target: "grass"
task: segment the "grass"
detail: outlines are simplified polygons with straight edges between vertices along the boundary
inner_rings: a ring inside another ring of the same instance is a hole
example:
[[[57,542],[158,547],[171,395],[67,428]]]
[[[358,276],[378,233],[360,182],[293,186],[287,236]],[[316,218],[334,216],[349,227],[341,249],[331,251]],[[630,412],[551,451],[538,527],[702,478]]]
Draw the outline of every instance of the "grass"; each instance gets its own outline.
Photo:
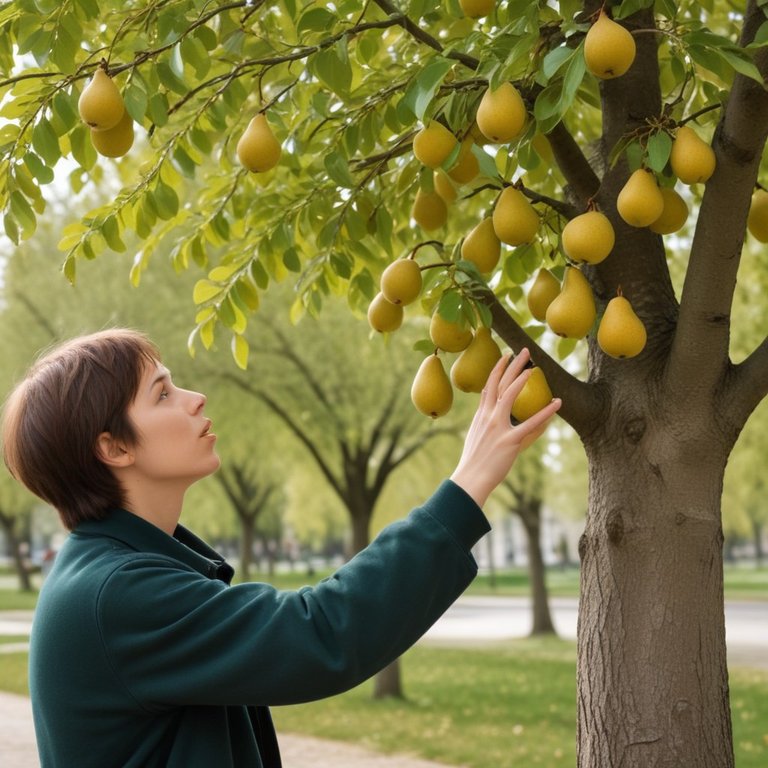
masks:
[[[308,704],[272,709],[278,732],[293,732],[360,744],[381,752],[411,754],[469,768],[511,768],[524,765],[556,768],[575,765],[575,644],[552,638],[514,640],[483,649],[417,645],[401,659],[406,700],[373,700],[370,682],[339,696]],[[731,669],[731,696],[736,764],[741,768],[764,768],[768,761],[768,671]],[[26,695],[26,653],[0,654],[0,688]]]
[[[24,592],[15,589],[0,589],[0,611],[23,610],[33,610],[36,604],[38,596],[38,591]]]

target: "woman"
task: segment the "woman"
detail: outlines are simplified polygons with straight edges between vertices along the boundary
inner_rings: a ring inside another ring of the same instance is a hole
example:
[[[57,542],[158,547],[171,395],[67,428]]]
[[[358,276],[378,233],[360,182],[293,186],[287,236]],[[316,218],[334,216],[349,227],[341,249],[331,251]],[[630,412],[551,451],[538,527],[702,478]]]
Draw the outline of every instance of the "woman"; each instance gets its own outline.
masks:
[[[490,528],[481,508],[493,488],[504,478],[519,453],[542,433],[561,403],[556,399],[521,425],[511,426],[509,409],[527,378],[528,351],[501,360],[490,376],[455,470],[424,504],[384,530],[367,548],[316,587],[284,592],[256,582],[228,586],[234,571],[216,552],[179,523],[186,489],[219,467],[211,421],[204,415],[205,396],[174,385],[156,347],[140,332],[116,329],[76,338],[56,348],[35,364],[9,397],[3,419],[3,454],[10,471],[35,494],[56,508],[70,534],[44,584],[37,607],[30,645],[30,690],[42,767],[195,766],[278,768],[281,761],[268,707],[323,698],[353,687],[386,666],[413,644],[463,591],[477,573],[470,549]]]

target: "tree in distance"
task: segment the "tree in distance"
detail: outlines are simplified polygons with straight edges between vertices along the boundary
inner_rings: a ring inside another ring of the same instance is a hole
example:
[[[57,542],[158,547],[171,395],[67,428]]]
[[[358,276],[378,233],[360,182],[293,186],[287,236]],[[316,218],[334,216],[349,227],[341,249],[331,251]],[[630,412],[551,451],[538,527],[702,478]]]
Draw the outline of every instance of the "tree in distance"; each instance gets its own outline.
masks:
[[[275,137],[267,120],[265,113],[261,112],[252,118],[239,140],[236,149],[237,156],[241,164],[251,172],[266,172],[276,167],[280,159],[282,151],[281,146]]]
[[[388,333],[397,330],[401,325],[403,320],[404,314],[403,306],[394,304],[388,301],[383,293],[379,292],[370,303],[367,312],[368,321],[371,327],[376,331],[382,333]]]
[[[78,102],[78,110],[81,118],[91,129],[99,131],[112,129],[119,123],[125,111],[125,105],[121,93],[112,79],[102,67],[95,71],[91,80],[81,93]]]
[[[753,237],[762,243],[768,243],[768,192],[762,188],[758,188],[752,195],[748,216],[747,223],[748,230]]]
[[[511,416],[518,422],[522,422],[536,413],[553,400],[553,395],[542,369],[538,367],[532,367],[528,378],[520,392],[514,401],[511,410]]]
[[[665,187],[660,189],[663,199],[663,209],[661,215],[648,228],[656,234],[666,235],[680,230],[686,222],[689,212],[687,204],[680,194],[672,187]]]
[[[456,138],[451,131],[438,121],[431,119],[414,137],[412,145],[413,153],[419,162],[426,167],[433,169],[440,167],[454,150],[458,142]]]
[[[527,305],[533,317],[540,322],[545,322],[547,309],[554,300],[560,293],[561,286],[556,277],[547,269],[541,268],[538,272],[536,277],[527,294]]]
[[[539,215],[522,192],[513,186],[509,186],[504,188],[497,199],[492,215],[493,227],[497,237],[500,241],[513,246],[521,245],[533,241],[539,227]]]
[[[422,286],[422,275],[420,265],[412,258],[394,260],[382,273],[380,284],[380,290],[388,302],[397,305],[408,305],[417,299],[421,292]]]
[[[636,54],[636,47],[635,42],[631,34],[626,28],[615,22],[601,9],[598,18],[588,31],[585,37],[584,46],[584,57],[587,70],[600,79],[613,79],[626,73],[634,61]]]
[[[463,12],[467,17],[475,19],[484,17],[492,13],[495,7],[496,0],[459,0],[459,4]]]
[[[498,263],[501,252],[501,243],[496,234],[492,217],[486,217],[477,224],[464,239],[461,246],[461,258],[472,262],[482,274],[492,273]]]
[[[447,320],[436,310],[431,317],[429,331],[431,341],[437,348],[449,353],[461,352],[467,348],[473,339],[472,330],[460,323]]]
[[[612,357],[621,359],[634,357],[642,351],[646,344],[647,336],[645,327],[634,311],[630,302],[619,291],[618,295],[609,301],[598,327],[597,340],[600,347],[605,353]]]
[[[434,419],[446,414],[451,408],[453,401],[453,389],[449,378],[444,369],[442,361],[436,352],[423,360],[414,378],[411,389],[411,399],[418,411]]]
[[[122,157],[129,151],[133,144],[135,135],[133,121],[127,109],[124,108],[122,117],[114,127],[101,130],[90,129],[91,142],[98,153],[105,157],[114,158]]]
[[[457,358],[451,367],[450,376],[453,385],[465,392],[481,393],[491,371],[501,356],[501,350],[492,336],[490,328],[480,325],[475,331],[472,341],[467,347]]]
[[[560,337],[579,339],[584,338],[594,324],[596,317],[596,307],[591,286],[580,270],[576,267],[566,266],[561,290],[557,297],[550,303],[546,311],[546,321],[552,331]]]
[[[632,173],[619,193],[617,200],[617,211],[624,221],[634,227],[648,227],[662,215],[664,206],[664,200],[653,172],[644,168],[640,168]]]
[[[561,236],[561,244],[564,252],[571,260],[578,263],[597,264],[601,262],[609,255],[615,244],[615,233],[612,225],[607,216],[596,210],[590,210],[571,219],[564,227]]]
[[[510,141],[522,133],[526,123],[527,113],[524,102],[517,88],[511,82],[504,82],[494,90],[489,87],[484,93],[476,113],[476,122],[481,133],[490,141],[494,143],[504,143]]]
[[[446,202],[436,190],[425,190],[420,187],[417,191],[411,210],[411,217],[426,231],[431,231],[443,227],[447,221],[448,212]]]
[[[715,154],[710,145],[703,141],[693,129],[686,125],[682,125],[677,130],[672,146],[669,159],[671,169],[681,182],[689,185],[706,182],[713,174],[716,164]]]

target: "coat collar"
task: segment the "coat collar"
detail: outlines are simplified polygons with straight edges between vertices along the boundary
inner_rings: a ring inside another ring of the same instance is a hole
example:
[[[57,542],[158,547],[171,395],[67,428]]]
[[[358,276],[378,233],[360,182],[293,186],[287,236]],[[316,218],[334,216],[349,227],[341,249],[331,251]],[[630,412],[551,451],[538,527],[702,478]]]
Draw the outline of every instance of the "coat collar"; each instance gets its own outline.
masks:
[[[105,518],[97,521],[91,520],[80,523],[75,529],[73,533],[77,535],[105,537],[115,539],[137,552],[155,553],[170,557],[182,562],[208,578],[221,580],[229,584],[234,574],[234,570],[220,554],[182,525],[177,525],[172,537],[158,527],[126,510],[116,508],[108,511]]]

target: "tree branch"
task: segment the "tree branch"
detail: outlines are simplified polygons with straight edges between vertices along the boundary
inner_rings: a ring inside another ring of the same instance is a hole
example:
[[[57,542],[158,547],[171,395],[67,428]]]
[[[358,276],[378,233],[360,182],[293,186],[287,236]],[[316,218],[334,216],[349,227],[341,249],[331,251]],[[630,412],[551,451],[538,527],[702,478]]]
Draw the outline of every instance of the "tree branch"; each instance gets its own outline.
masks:
[[[589,200],[597,194],[600,186],[600,180],[585,156],[580,147],[562,122],[556,125],[546,137],[550,143],[557,164],[564,176],[569,187],[585,208]]]

